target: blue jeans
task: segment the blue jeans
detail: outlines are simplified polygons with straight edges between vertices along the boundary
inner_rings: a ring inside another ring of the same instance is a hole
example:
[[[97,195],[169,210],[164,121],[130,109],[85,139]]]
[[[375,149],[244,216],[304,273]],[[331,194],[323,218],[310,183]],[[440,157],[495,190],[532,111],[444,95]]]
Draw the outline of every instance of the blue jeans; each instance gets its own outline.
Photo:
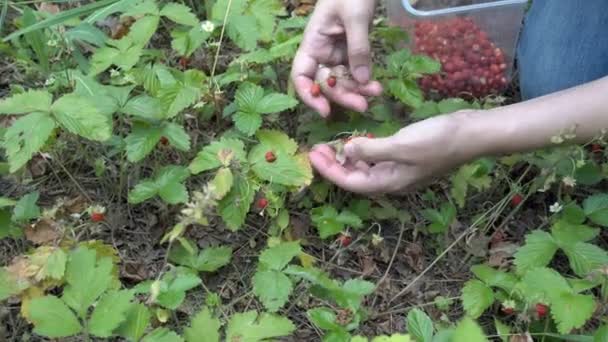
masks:
[[[522,98],[528,99],[540,96],[592,81],[608,75],[608,0],[533,0],[533,4],[528,12],[520,38],[517,54]]]

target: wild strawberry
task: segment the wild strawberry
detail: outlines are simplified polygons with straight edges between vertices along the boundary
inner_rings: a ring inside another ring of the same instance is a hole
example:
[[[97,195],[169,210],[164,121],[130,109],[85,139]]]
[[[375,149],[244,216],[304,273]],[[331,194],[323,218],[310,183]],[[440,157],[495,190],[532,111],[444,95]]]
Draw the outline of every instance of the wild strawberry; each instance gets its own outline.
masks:
[[[258,198],[257,204],[256,204],[259,209],[265,209],[268,205],[268,200],[265,198],[260,198],[259,200]]]
[[[182,69],[186,69],[188,66],[189,62],[189,58],[184,56],[181,56],[178,62],[180,66]]]
[[[105,217],[105,214],[100,212],[92,212],[90,216],[92,222],[100,222],[104,221]]]
[[[265,160],[270,163],[274,163],[272,162],[276,161],[276,155],[271,151],[267,151],[265,155]]]
[[[311,87],[310,92],[313,97],[318,97],[321,93],[321,89],[319,84],[317,83],[313,83],[313,84]]]
[[[523,200],[523,196],[520,194],[515,194],[511,199],[511,203],[513,207],[520,205]]]
[[[510,315],[514,313],[516,304],[513,300],[505,300],[502,304],[502,306],[501,311],[505,314]]]
[[[367,133],[366,137],[370,139],[374,139],[375,137],[376,136],[372,133]]]
[[[163,136],[160,138],[160,142],[161,144],[166,146],[167,144],[168,146],[169,141],[167,137]]]
[[[327,85],[332,88],[336,86],[337,80],[335,76],[330,76],[327,80]]]
[[[345,233],[343,233],[337,238],[337,242],[343,247],[347,247],[350,245],[352,241],[352,237],[349,235]]]
[[[500,310],[505,314],[507,315],[511,315],[515,312],[514,308],[508,307],[504,307]]]
[[[546,316],[548,309],[549,308],[545,305],[541,303],[537,303],[535,307],[536,311],[537,314],[539,318],[543,318]]]
[[[594,153],[598,153],[602,152],[603,149],[601,145],[596,143],[595,143],[591,145],[591,151]]]

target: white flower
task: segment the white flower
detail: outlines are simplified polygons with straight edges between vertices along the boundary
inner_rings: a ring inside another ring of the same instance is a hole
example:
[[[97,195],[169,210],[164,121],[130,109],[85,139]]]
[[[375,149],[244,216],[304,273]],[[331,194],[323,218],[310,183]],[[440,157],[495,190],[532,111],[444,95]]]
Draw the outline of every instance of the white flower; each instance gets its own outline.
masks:
[[[579,169],[586,165],[586,162],[583,160],[577,160],[576,163],[576,168]]]
[[[111,70],[110,68],[110,76],[112,77],[116,77],[120,75],[120,72],[116,69],[112,68]]]
[[[563,184],[569,187],[575,187],[576,185],[576,179],[570,176],[567,176],[562,179]]]
[[[554,204],[549,207],[549,211],[552,213],[559,213],[563,208],[563,207],[559,202],[555,202]]]
[[[564,140],[562,136],[560,135],[556,135],[558,136],[552,136],[550,140],[552,144],[560,144],[564,142]]]
[[[214,23],[210,21],[206,20],[201,23],[201,29],[206,32],[210,33],[214,31],[215,27]]]
[[[58,46],[57,45],[57,41],[52,39],[47,41],[47,46],[52,47]]]
[[[45,86],[50,86],[54,84],[56,80],[55,79],[53,76],[49,77],[45,82]]]

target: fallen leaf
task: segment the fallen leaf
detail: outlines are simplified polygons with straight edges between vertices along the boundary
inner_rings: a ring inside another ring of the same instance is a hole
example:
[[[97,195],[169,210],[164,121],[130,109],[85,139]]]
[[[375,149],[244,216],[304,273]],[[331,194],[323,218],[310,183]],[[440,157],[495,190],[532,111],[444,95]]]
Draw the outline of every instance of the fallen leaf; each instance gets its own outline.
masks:
[[[488,265],[501,268],[509,265],[513,256],[519,247],[517,244],[512,243],[503,241],[494,245],[489,251],[489,256]]]
[[[30,320],[29,309],[29,305],[32,299],[44,296],[44,290],[40,288],[36,287],[31,287],[25,290],[21,296],[21,315],[30,323],[34,323]]]
[[[59,232],[60,228],[58,224],[54,221],[47,218],[43,218],[35,223],[25,228],[24,231],[27,240],[39,245],[45,244],[54,241],[60,237],[60,233]]]
[[[485,257],[488,253],[488,248],[489,242],[491,238],[487,236],[480,233],[477,233],[467,240],[468,249],[471,254],[478,257]]]
[[[48,2],[43,2],[39,5],[38,6],[38,10],[42,12],[46,12],[52,14],[56,14],[60,12],[59,6],[56,5]]]
[[[534,342],[530,334],[529,333],[525,333],[527,334],[513,335],[511,336],[509,341],[512,342]]]
[[[373,274],[377,268],[377,266],[372,256],[365,256],[363,257],[362,258],[362,275],[365,277],[369,276]]]
[[[409,243],[405,250],[405,258],[408,265],[418,273],[420,273],[424,269],[423,258],[423,249],[419,244],[415,243]]]

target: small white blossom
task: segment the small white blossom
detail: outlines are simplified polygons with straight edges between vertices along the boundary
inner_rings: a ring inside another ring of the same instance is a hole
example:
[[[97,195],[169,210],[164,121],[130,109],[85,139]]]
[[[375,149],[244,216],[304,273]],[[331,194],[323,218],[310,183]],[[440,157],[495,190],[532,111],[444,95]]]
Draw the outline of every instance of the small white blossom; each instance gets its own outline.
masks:
[[[56,80],[53,76],[49,77],[45,82],[45,86],[50,86],[54,84]]]
[[[53,39],[47,41],[47,46],[52,47],[58,46],[57,45],[57,41]]]
[[[575,187],[576,185],[576,179],[570,176],[567,176],[562,179],[563,184],[569,187]]]
[[[135,83],[135,79],[132,74],[128,74],[123,77],[123,81],[126,83]]]
[[[215,25],[213,22],[206,20],[201,23],[201,29],[206,32],[210,33],[214,31],[215,27]]]
[[[579,169],[585,166],[586,164],[587,163],[583,160],[577,160],[576,163],[576,168]]]
[[[116,77],[120,75],[120,72],[116,69],[112,68],[111,70],[110,68],[110,76],[112,77]]]
[[[564,140],[562,136],[560,135],[555,135],[557,136],[552,136],[550,141],[554,144],[560,144],[564,142]]]
[[[549,211],[552,213],[559,213],[563,208],[563,207],[559,202],[555,202],[554,204],[549,207]]]

